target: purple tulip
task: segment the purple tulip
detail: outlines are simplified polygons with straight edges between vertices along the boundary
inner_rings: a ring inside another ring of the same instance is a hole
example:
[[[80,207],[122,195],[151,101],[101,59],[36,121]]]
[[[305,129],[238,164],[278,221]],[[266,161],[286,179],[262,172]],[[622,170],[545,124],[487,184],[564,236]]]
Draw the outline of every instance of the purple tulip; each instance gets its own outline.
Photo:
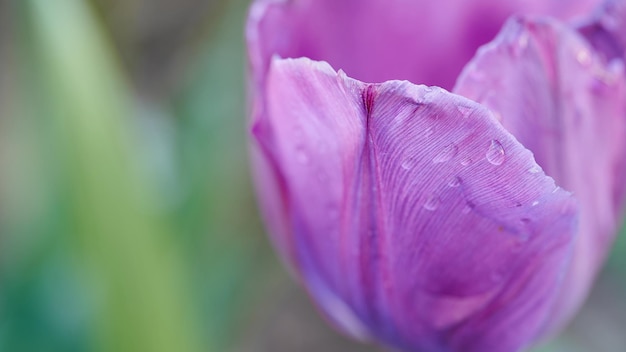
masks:
[[[581,305],[609,249],[621,219],[626,190],[622,181],[626,175],[626,80],[624,72],[626,13],[623,2],[610,2],[594,18],[586,17],[595,1],[513,1],[303,0],[283,1],[259,0],[252,5],[247,33],[252,73],[252,157],[261,207],[276,246],[330,322],[346,333],[359,339],[374,339],[387,346],[408,351],[518,351],[561,328]],[[509,15],[526,15],[509,19],[494,40],[475,53],[477,47],[493,37]],[[586,19],[579,29],[562,22],[573,18]]]

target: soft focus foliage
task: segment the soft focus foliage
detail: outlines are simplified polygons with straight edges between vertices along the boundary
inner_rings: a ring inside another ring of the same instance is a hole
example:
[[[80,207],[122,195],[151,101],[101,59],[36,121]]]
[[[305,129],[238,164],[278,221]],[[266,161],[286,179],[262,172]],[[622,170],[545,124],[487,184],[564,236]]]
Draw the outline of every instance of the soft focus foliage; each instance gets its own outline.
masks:
[[[248,4],[246,0],[181,1],[123,0],[13,0],[0,2],[0,351],[273,351],[376,351],[376,347],[355,344],[329,330],[274,258],[261,227],[248,178],[246,134],[246,92],[243,29]],[[622,236],[592,297],[570,330],[541,351],[619,352],[626,343],[623,330],[626,325],[626,308],[622,298],[626,293],[626,239]]]

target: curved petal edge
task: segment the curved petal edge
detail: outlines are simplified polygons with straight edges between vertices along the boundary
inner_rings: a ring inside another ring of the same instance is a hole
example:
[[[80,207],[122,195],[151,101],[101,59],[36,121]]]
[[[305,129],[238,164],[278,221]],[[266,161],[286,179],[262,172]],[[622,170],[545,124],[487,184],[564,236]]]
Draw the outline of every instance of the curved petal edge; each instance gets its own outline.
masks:
[[[488,109],[470,100],[435,87],[417,86],[405,81],[391,81],[380,84],[365,84],[334,71],[328,64],[304,59],[273,59],[261,95],[265,107],[252,126],[258,154],[274,177],[260,197],[263,208],[282,207],[269,213],[280,214],[281,234],[275,238],[321,309],[343,331],[362,338],[373,337],[387,345],[408,350],[517,351],[539,337],[559,289],[569,260],[577,221],[577,201],[540,170],[531,153],[506,131]]]

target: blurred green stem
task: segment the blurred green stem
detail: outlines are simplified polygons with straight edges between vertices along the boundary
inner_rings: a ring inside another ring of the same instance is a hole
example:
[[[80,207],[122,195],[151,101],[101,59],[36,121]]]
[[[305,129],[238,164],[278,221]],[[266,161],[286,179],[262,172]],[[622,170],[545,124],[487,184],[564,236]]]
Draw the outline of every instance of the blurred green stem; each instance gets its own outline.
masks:
[[[25,27],[34,37],[34,52],[38,55],[44,77],[40,78],[52,104],[48,118],[54,119],[54,137],[61,145],[66,169],[63,173],[70,185],[71,213],[75,234],[72,238],[80,260],[86,264],[85,270],[96,293],[98,307],[96,326],[98,347],[106,351],[182,352],[199,350],[195,321],[189,306],[188,291],[179,249],[172,243],[168,225],[163,217],[158,217],[154,206],[159,200],[140,168],[130,142],[131,112],[129,93],[110,47],[86,2],[78,0],[26,0],[19,4],[29,22]]]

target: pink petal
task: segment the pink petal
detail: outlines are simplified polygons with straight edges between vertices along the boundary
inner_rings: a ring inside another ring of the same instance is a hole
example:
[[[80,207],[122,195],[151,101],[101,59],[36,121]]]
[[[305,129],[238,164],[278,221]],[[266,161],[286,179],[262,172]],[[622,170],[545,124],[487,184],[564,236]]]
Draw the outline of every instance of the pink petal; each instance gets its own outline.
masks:
[[[503,126],[516,137],[518,141],[533,152],[538,163],[548,175],[552,176],[560,186],[574,193],[581,206],[580,231],[571,268],[553,317],[552,328],[560,326],[567,321],[586,297],[594,277],[604,260],[620,224],[624,200],[624,179],[626,175],[626,94],[623,60],[607,64],[577,32],[552,20],[518,20],[510,21],[494,43],[484,48],[467,68],[459,80],[455,92],[485,105],[501,117]]]
[[[332,66],[342,69],[352,77],[368,82],[380,82],[392,79],[405,79],[412,82],[451,88],[462,68],[473,56],[477,48],[491,40],[500,29],[506,18],[513,14],[547,14],[563,19],[568,19],[588,13],[600,0],[476,0],[472,1],[462,0],[383,0],[258,0],[252,5],[248,25],[247,34],[253,73],[258,83],[263,79],[272,56],[291,57],[306,57],[330,62]]]
[[[539,172],[528,172],[537,168],[531,153],[515,140],[484,107],[440,89],[396,81],[369,85],[336,73],[326,64],[305,59],[275,60],[269,70],[265,95],[265,111],[254,120],[254,133],[266,165],[273,167],[272,190],[281,194],[261,194],[264,208],[281,203],[284,228],[279,245],[287,251],[312,296],[335,324],[352,335],[376,338],[391,346],[412,350],[491,351],[517,351],[538,336],[555,297],[567,262],[575,229],[576,207],[570,194],[556,187],[552,179]]]

